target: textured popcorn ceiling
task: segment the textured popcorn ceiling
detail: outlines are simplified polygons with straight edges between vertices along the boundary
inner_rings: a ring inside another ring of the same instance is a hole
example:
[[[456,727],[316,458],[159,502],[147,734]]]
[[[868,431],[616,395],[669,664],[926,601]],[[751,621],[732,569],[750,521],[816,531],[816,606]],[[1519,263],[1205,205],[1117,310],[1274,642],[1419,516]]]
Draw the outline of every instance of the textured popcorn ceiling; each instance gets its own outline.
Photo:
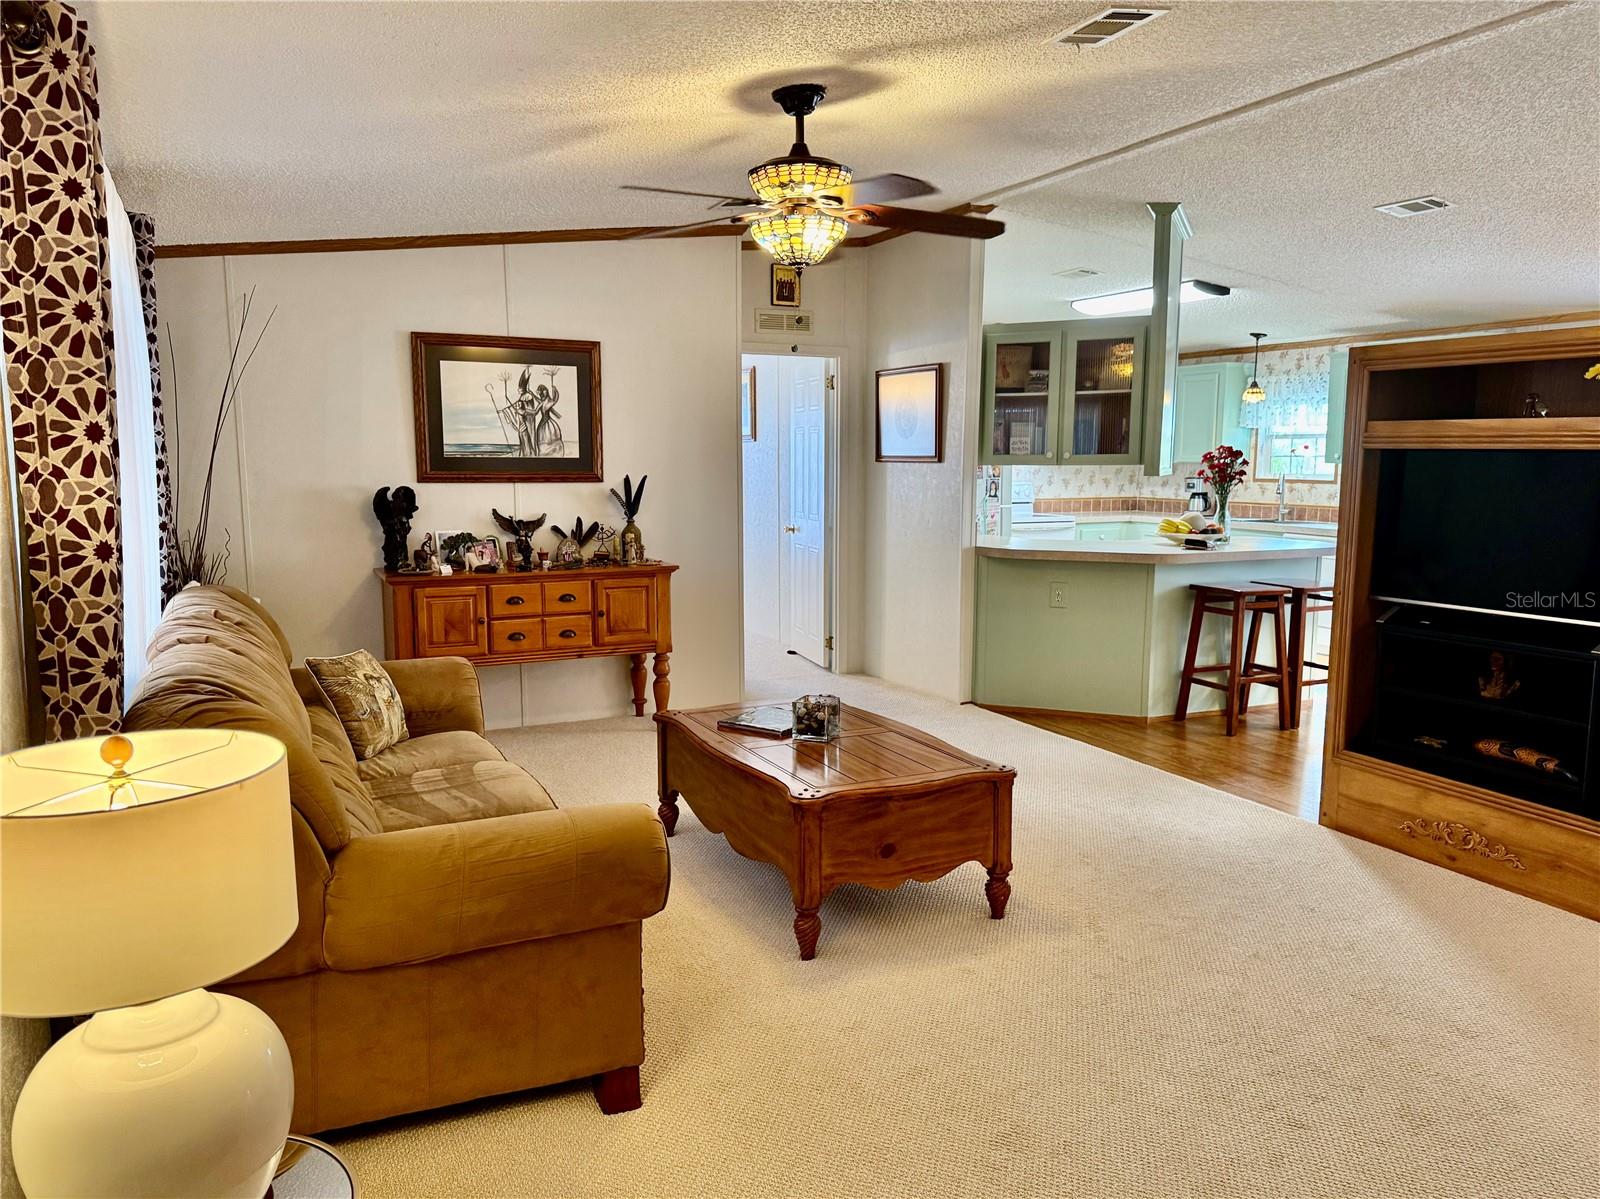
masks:
[[[101,3],[84,3],[98,51],[105,150],[129,207],[154,212],[163,243],[445,233],[681,222],[702,218],[704,201],[618,191],[625,181],[740,193],[744,169],[787,148],[790,127],[766,95],[778,83],[818,79],[831,93],[807,129],[812,147],[867,174],[893,170],[929,178],[942,189],[923,206],[956,204],[1505,17],[1550,6],[1506,3],[1174,3],[1170,15],[1099,50],[1071,50],[1048,41],[1104,4],[918,3]],[[1258,294],[1230,302],[1227,326],[1185,344],[1238,343],[1243,327],[1326,329],[1343,321],[1425,323],[1523,298],[1536,310],[1579,305],[1575,249],[1595,250],[1597,7],[1586,2],[1404,64],[1007,199],[1006,210],[1041,220],[990,244],[990,285],[1017,308],[1148,276],[1147,198],[1184,199],[1199,230],[1190,260],[1216,262],[1215,276]],[[1402,223],[1370,214],[1372,204],[1431,191],[1464,203],[1464,209]],[[1107,272],[1095,287],[1065,292],[1048,272],[1080,264]],[[1468,279],[1506,294],[1456,296]]]
[[[1455,325],[1600,307],[1600,5],[1580,4],[1080,172],[1003,202],[1008,231],[987,252],[986,320],[1053,319],[1070,312],[1066,300],[1149,284],[1152,224],[1140,198],[1181,199],[1196,231],[1186,248],[1184,274],[1233,286],[1234,296],[1183,305],[1180,327],[1183,349],[1249,344],[1248,331],[1267,331],[1273,340],[1325,337],[1351,331]],[[1456,207],[1400,221],[1373,211],[1373,205],[1426,194],[1442,195]],[[1066,280],[1053,273],[1082,265],[1103,271],[1096,278]]]

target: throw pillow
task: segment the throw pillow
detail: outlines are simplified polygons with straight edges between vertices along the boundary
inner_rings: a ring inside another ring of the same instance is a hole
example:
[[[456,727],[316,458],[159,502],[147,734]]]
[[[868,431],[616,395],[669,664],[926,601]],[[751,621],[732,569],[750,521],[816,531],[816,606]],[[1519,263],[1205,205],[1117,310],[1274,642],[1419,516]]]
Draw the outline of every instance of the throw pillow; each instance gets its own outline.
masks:
[[[343,656],[328,658],[305,658],[305,665],[317,681],[342,725],[358,759],[366,760],[409,737],[402,701],[392,680],[377,659],[364,649]]]

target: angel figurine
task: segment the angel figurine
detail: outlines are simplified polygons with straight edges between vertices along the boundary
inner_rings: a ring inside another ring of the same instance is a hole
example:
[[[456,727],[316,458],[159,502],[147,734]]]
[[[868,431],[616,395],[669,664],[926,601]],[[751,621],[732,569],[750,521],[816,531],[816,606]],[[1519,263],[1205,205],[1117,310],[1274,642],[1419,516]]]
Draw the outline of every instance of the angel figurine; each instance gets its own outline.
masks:
[[[519,572],[533,570],[533,556],[532,537],[545,523],[548,514],[542,514],[533,520],[525,520],[506,516],[491,508],[492,517],[500,528],[514,537],[516,550],[520,561],[516,568]]]

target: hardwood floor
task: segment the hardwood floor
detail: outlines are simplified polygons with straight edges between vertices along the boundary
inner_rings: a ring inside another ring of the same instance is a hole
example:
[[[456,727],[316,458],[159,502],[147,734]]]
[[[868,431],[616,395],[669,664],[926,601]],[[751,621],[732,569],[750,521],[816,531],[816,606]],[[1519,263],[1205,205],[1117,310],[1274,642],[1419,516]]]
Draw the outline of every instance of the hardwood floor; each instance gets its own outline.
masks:
[[[1078,740],[1312,821],[1318,820],[1327,688],[1307,688],[1301,728],[1290,732],[1277,729],[1275,706],[1252,706],[1236,737],[1225,737],[1221,719],[1214,713],[1192,716],[1187,721],[1146,724],[1132,720],[1085,715],[1048,715],[995,709],[1012,718]]]

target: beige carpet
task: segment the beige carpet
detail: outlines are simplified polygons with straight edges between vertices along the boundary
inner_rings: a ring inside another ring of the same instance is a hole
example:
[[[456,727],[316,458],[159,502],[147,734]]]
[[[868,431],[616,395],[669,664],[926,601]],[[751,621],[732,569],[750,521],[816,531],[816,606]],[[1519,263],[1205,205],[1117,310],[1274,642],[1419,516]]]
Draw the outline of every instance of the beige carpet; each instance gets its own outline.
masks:
[[[1597,1041],[1600,926],[1179,778],[980,710],[943,703],[859,679],[831,680],[843,696],[1017,768],[1014,893],[1004,922],[986,919],[980,866],[887,893],[848,887],[826,900],[818,960],[796,960],[787,885],[774,869],[740,858],[684,810],[674,840],[671,902],[645,927],[646,1040],[642,1111],[604,1119],[583,1086],[564,1087],[397,1122],[338,1140],[367,1196],[1377,1196],[1594,1196],[1600,1173],[1600,1052]],[[561,804],[654,800],[654,729],[648,720],[618,719],[496,735],[508,754],[538,774]],[[784,695],[831,681],[787,658],[758,689]]]

